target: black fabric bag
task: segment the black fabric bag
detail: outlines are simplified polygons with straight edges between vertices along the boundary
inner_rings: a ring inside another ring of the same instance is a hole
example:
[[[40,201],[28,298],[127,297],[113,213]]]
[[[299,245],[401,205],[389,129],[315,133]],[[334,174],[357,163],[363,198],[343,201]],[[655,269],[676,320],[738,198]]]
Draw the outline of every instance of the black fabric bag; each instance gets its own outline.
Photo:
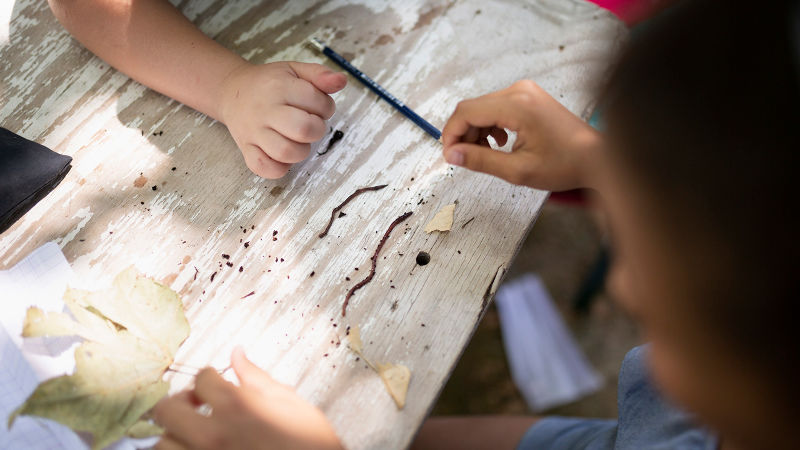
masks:
[[[59,154],[37,143],[27,140],[4,128],[0,127],[0,234],[6,230],[58,185],[71,168],[72,157]]]

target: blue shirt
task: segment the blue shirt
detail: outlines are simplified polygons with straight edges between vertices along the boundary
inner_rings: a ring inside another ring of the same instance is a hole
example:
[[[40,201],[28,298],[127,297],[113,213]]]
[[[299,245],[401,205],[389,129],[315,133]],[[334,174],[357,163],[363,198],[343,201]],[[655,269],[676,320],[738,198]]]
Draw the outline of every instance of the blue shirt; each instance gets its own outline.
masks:
[[[649,382],[645,361],[646,347],[636,347],[626,355],[620,371],[618,387],[619,420],[588,419],[561,417],[548,417],[539,421],[527,431],[518,446],[519,450],[547,449],[557,450],[715,450],[718,446],[717,438],[693,422],[691,416],[666,402]]]

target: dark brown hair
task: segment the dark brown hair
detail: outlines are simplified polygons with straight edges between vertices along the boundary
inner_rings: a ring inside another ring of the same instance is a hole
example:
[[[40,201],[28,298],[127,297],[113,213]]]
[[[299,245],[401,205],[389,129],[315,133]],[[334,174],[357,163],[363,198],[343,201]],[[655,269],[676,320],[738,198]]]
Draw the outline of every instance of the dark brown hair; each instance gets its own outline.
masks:
[[[634,39],[611,81],[604,102],[609,134],[617,145],[611,153],[653,198],[672,243],[690,235],[710,237],[717,260],[712,266],[690,267],[696,276],[697,312],[747,363],[758,364],[797,406],[800,369],[800,204],[798,153],[800,149],[800,9],[797,1],[740,2],[700,0],[681,2],[654,20]]]

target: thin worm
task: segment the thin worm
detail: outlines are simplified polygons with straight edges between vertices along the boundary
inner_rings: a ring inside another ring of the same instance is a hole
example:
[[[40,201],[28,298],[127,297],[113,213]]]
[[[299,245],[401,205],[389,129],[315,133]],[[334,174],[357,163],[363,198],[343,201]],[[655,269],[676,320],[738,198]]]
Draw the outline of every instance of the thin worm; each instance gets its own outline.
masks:
[[[369,275],[350,289],[345,298],[342,309],[342,317],[346,316],[346,309],[350,299],[356,291],[364,286],[372,280],[376,272],[376,268],[378,256],[381,250],[392,231],[396,226],[413,214],[409,211],[400,216],[393,221],[383,236],[376,249],[376,250],[371,259],[372,264]]]
[[[369,191],[375,191],[380,190],[388,186],[384,184],[376,186],[362,188],[357,190],[352,194],[345,199],[340,205],[336,207],[332,210],[331,217],[327,225],[323,231],[319,234],[319,238],[322,238],[326,236],[335,218],[337,212],[341,210],[345,206],[354,198],[363,193]]]

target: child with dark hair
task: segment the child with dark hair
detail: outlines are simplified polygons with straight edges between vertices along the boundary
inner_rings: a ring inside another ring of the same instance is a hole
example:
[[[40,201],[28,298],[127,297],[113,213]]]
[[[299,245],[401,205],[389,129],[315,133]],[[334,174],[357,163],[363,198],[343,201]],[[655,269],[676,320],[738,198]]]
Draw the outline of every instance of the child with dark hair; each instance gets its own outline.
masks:
[[[611,228],[613,253],[612,288],[617,299],[641,325],[650,344],[630,351],[619,374],[619,420],[516,417],[436,418],[426,421],[414,444],[414,448],[633,449],[765,449],[798,448],[794,431],[800,416],[800,343],[797,335],[800,253],[797,175],[800,144],[800,14],[797,1],[750,3],[697,0],[676,5],[644,30],[619,64],[603,102],[608,131],[605,136],[590,128],[531,81],[519,82],[507,89],[460,103],[443,131],[444,155],[450,163],[502,177],[510,182],[552,191],[589,186],[597,191]],[[237,354],[233,366],[244,378],[241,389],[229,384],[209,369],[199,374],[195,391],[161,402],[155,415],[168,431],[162,448],[203,446],[194,432],[205,425],[212,438],[233,448],[272,447],[270,442],[290,443],[294,446],[337,448],[335,434],[318,410],[300,400]],[[507,128],[518,134],[510,154],[490,149],[486,138],[491,135],[503,145]],[[188,406],[200,402],[216,402],[211,418],[199,416]],[[268,396],[278,397],[287,406],[278,411]],[[285,423],[312,423],[300,430]]]

